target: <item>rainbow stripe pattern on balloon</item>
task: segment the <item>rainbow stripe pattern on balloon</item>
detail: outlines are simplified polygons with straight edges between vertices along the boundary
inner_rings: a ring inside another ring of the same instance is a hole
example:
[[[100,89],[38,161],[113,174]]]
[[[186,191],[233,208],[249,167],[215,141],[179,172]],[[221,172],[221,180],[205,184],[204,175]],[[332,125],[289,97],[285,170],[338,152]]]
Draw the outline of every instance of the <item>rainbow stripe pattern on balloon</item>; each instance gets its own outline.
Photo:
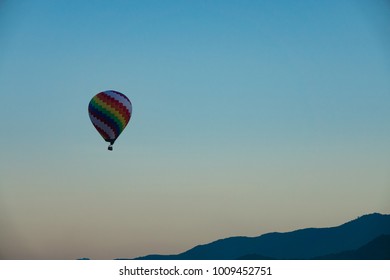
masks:
[[[113,144],[127,125],[132,115],[132,105],[129,99],[123,94],[119,92],[111,90],[107,90],[96,94],[91,100],[88,107],[89,116],[93,125],[103,138],[104,140]]]

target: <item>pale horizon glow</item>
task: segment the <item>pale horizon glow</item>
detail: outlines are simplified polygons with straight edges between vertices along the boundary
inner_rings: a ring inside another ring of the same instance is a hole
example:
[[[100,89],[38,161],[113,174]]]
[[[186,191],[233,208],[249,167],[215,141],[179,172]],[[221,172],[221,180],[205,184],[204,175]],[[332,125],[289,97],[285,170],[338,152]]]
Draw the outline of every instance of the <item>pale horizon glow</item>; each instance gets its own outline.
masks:
[[[390,103],[389,4],[382,0],[370,5],[364,1],[195,1],[80,1],[3,1],[0,5],[0,91],[1,99],[0,124],[2,129],[0,171],[0,259],[74,259],[85,257],[96,259],[130,258],[151,254],[174,254],[214,240],[234,236],[255,236],[274,231],[284,232],[307,227],[333,227],[368,213],[390,214]],[[113,152],[107,151],[107,145],[91,125],[87,110],[88,102],[98,92],[112,89],[126,94],[133,104],[133,116],[127,128],[115,143]]]

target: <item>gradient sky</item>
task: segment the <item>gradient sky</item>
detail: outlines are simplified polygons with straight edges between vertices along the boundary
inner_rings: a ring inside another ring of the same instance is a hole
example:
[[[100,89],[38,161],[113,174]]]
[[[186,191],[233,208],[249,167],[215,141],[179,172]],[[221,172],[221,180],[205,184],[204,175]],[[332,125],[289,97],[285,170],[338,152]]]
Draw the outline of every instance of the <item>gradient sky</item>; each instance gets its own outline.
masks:
[[[0,259],[57,259],[134,257],[152,253],[179,253],[196,245],[231,236],[255,236],[272,231],[288,231],[300,228],[334,226],[370,212],[390,213],[390,17],[390,6],[387,1],[242,1],[148,1],[21,0],[0,2],[0,129]],[[111,151],[89,121],[87,104],[95,94],[108,88],[127,94],[133,104],[133,118]]]

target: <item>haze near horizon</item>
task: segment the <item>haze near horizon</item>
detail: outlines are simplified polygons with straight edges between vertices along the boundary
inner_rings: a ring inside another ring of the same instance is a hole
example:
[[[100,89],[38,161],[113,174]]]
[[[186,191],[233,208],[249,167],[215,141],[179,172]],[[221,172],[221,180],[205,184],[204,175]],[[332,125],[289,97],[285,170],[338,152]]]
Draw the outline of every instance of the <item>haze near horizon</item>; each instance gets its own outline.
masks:
[[[267,232],[296,230],[300,228],[334,226],[368,213],[390,213],[390,109],[389,4],[385,1],[253,1],[93,1],[21,1],[0,2],[0,88],[1,96],[0,125],[2,129],[0,171],[0,259],[76,259],[82,257],[97,259],[130,258],[154,253],[174,254],[200,244],[231,236],[257,236]],[[112,89],[127,94],[133,105],[133,117],[111,153],[90,122],[87,109],[90,99],[99,92]]]

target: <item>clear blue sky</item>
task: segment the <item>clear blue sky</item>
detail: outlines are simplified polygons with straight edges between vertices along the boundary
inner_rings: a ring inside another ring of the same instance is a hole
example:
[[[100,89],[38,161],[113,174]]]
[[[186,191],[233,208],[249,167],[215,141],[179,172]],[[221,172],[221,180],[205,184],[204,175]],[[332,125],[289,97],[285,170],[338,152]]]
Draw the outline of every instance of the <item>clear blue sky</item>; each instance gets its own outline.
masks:
[[[255,236],[270,231],[287,231],[299,228],[332,226],[371,212],[390,213],[390,57],[389,4],[385,1],[261,1],[66,1],[0,1],[0,124],[2,136],[0,142],[0,257],[8,259],[57,259],[134,257],[151,253],[178,253],[196,245],[235,235]],[[111,152],[91,124],[87,112],[88,102],[97,92],[113,88],[127,95],[133,103],[133,117]]]

